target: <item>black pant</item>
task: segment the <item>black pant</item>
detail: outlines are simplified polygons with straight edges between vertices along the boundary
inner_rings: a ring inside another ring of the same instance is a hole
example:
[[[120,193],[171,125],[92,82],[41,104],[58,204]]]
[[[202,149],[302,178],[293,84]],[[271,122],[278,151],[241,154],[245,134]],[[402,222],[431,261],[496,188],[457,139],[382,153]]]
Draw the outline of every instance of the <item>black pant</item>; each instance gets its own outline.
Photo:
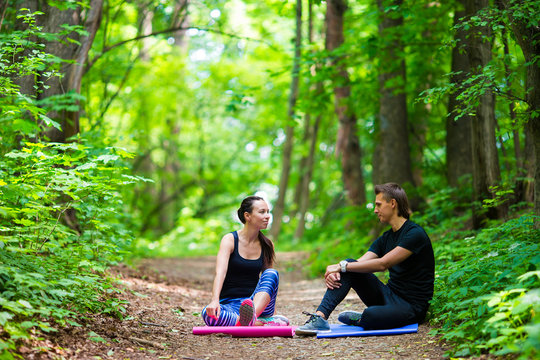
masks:
[[[423,321],[427,310],[427,304],[424,309],[417,306],[412,305],[391,291],[389,287],[381,282],[376,276],[371,273],[341,273],[341,288],[327,290],[317,310],[322,312],[328,318],[332,312],[337,306],[346,296],[352,287],[367,307],[364,311],[359,325],[365,329],[388,329],[395,328]]]

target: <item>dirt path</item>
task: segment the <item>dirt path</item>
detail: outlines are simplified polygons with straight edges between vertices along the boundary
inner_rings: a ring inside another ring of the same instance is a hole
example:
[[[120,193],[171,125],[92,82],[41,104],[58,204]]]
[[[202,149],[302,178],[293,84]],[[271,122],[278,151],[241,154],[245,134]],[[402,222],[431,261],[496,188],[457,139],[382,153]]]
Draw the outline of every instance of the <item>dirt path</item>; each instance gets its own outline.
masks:
[[[214,268],[214,257],[192,259],[151,259],[140,262],[136,270],[122,267],[115,270],[126,289],[120,297],[131,302],[127,307],[128,320],[121,321],[98,315],[94,316],[84,327],[73,327],[67,328],[40,343],[49,349],[40,353],[29,351],[24,355],[26,359],[234,359],[442,359],[444,350],[428,335],[429,327],[421,324],[418,334],[380,337],[317,339],[312,337],[274,338],[233,338],[227,335],[194,336],[191,327],[204,325],[198,312],[209,302]],[[290,318],[292,325],[302,325],[308,318],[301,311],[314,311],[324,292],[323,280],[307,280],[294,261],[303,254],[279,253],[277,257],[281,278],[277,312]],[[331,322],[337,322],[337,314],[344,309],[359,309],[363,307],[357,297],[351,294],[331,317]]]

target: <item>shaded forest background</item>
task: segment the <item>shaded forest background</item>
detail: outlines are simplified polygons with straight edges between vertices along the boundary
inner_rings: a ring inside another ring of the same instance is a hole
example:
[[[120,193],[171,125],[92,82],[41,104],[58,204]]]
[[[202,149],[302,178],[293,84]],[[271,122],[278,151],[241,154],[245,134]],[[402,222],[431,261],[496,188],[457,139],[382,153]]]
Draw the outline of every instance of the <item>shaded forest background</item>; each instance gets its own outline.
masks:
[[[304,249],[313,254],[307,266],[315,276],[330,263],[362,253],[382,229],[372,214],[373,184],[398,181],[408,192],[413,208],[413,220],[426,228],[434,243],[437,260],[437,290],[429,317],[438,334],[455,345],[452,353],[462,356],[487,352],[499,355],[514,353],[526,359],[539,353],[540,258],[539,253],[540,167],[536,166],[540,151],[540,1],[495,0],[434,2],[397,0],[357,1],[292,1],[86,0],[82,1],[6,0],[0,2],[0,338],[0,354],[15,354],[25,340],[63,324],[74,324],[88,312],[100,312],[122,317],[122,305],[115,297],[115,281],[106,276],[108,266],[137,257],[215,254],[222,234],[239,226],[233,214],[243,197],[256,193],[265,197],[272,207],[273,220],[269,234],[280,251]]]

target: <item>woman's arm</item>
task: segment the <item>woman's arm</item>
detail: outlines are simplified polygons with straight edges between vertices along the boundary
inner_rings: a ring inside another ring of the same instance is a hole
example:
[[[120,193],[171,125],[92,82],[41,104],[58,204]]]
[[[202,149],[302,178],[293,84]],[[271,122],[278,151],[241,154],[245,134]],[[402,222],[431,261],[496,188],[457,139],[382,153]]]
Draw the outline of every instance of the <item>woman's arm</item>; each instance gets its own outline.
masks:
[[[219,313],[220,309],[219,304],[219,296],[221,292],[227,271],[230,255],[234,250],[234,236],[230,233],[224,236],[221,241],[220,246],[216,260],[216,268],[212,291],[212,296],[210,304],[207,306],[206,311],[207,315],[211,317],[219,317]]]

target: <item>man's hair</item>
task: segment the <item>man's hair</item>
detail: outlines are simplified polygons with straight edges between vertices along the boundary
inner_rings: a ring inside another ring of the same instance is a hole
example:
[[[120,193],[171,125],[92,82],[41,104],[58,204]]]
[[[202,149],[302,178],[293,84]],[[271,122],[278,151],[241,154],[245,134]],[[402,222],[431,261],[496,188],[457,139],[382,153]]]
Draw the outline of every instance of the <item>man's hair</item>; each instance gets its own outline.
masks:
[[[409,219],[411,211],[409,207],[408,197],[402,187],[395,183],[387,183],[383,184],[375,185],[374,190],[376,195],[383,193],[383,199],[388,202],[395,198],[398,205],[398,215],[404,218]]]

